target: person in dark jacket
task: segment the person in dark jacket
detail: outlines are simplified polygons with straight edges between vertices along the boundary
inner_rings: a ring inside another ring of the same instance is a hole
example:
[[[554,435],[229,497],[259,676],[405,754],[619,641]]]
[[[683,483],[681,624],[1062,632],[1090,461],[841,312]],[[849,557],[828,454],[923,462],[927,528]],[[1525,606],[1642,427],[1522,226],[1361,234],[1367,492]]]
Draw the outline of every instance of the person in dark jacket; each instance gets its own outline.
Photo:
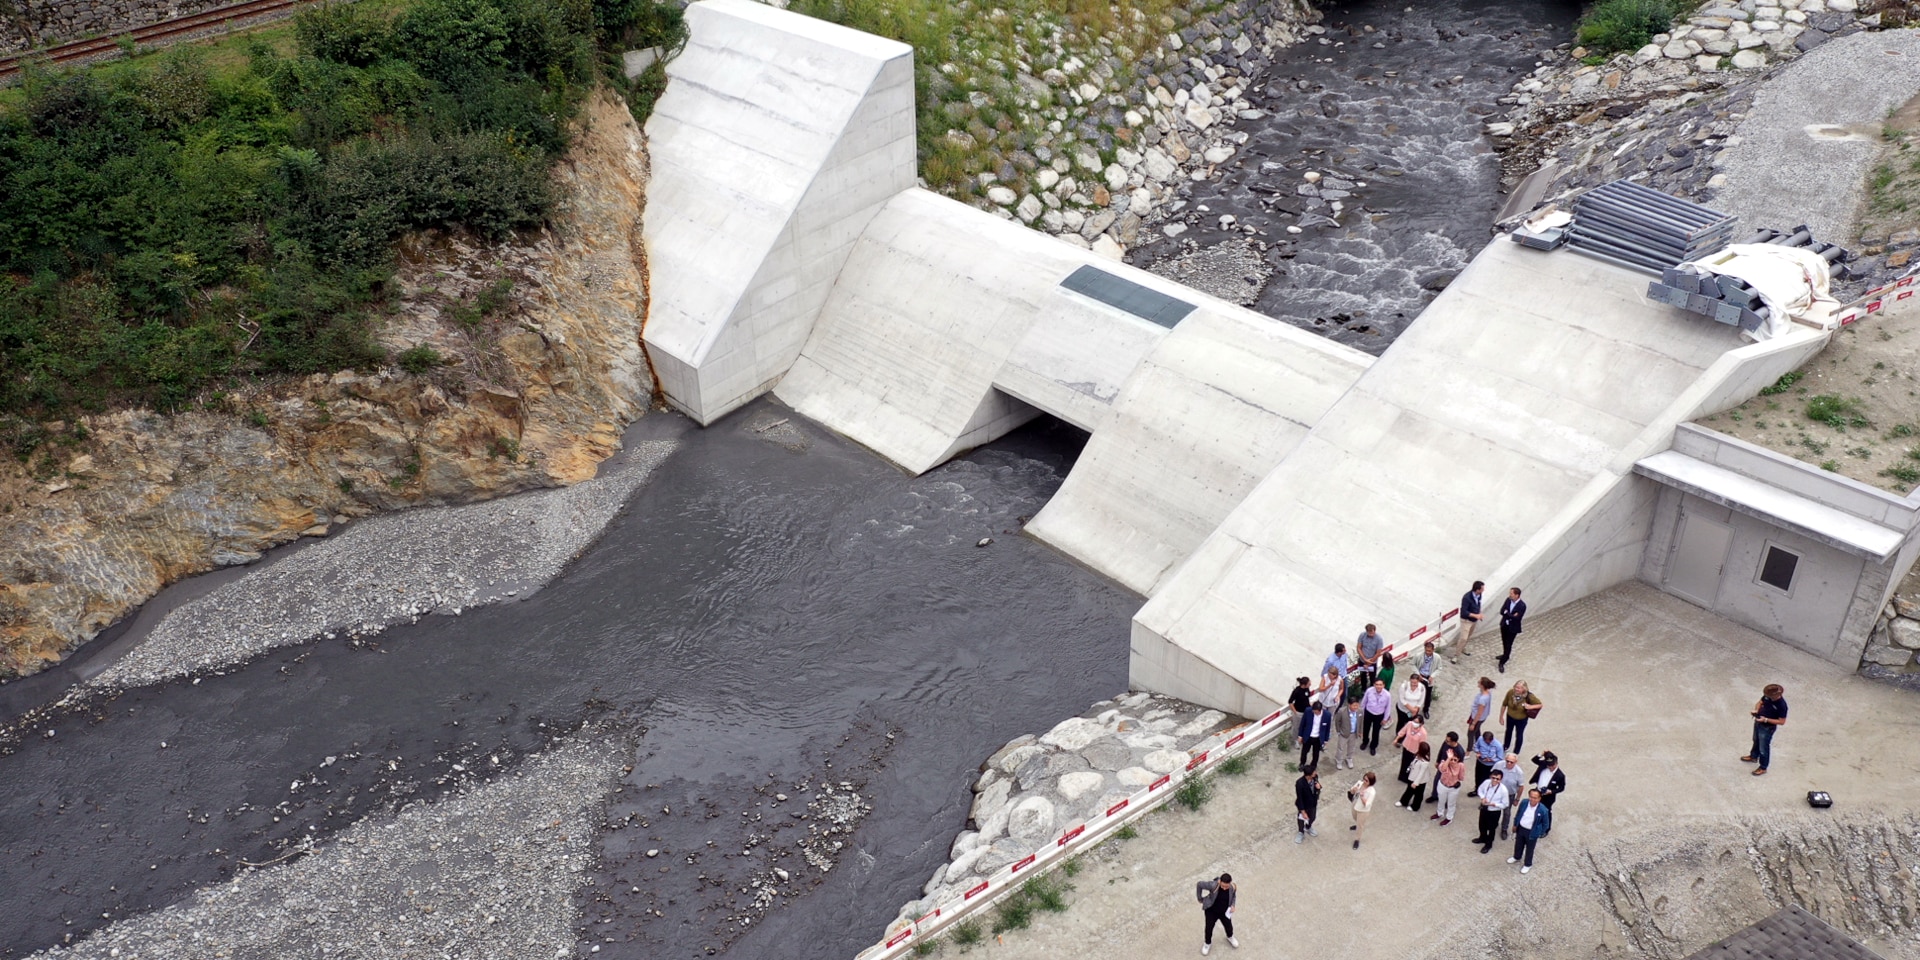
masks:
[[[1787,722],[1788,706],[1784,698],[1784,688],[1778,684],[1769,684],[1763,688],[1763,695],[1750,713],[1754,720],[1752,744],[1749,753],[1741,758],[1744,762],[1757,762],[1759,766],[1754,770],[1752,775],[1759,776],[1766,774],[1770,764],[1772,739],[1778,728]]]
[[[1566,789],[1566,776],[1560,769],[1558,759],[1553,751],[1545,751],[1532,758],[1531,762],[1536,765],[1536,771],[1528,782],[1540,793],[1542,802],[1549,808],[1553,806],[1557,796]]]
[[[1301,750],[1299,765],[1302,769],[1317,765],[1324,747],[1332,732],[1332,719],[1320,701],[1316,700],[1310,704],[1310,708],[1302,717],[1297,729]]]
[[[1307,765],[1302,767],[1302,773],[1295,783],[1298,834],[1295,842],[1300,845],[1308,835],[1317,836],[1314,825],[1317,820],[1317,811],[1321,790],[1316,765]]]
[[[1237,898],[1237,890],[1229,873],[1223,873],[1215,880],[1198,882],[1196,890],[1197,898],[1203,909],[1205,932],[1201,953],[1206,956],[1210,951],[1214,927],[1217,923],[1222,926],[1230,945],[1237,948],[1238,944],[1234,936],[1232,918],[1234,904]]]
[[[1468,644],[1478,625],[1483,620],[1482,605],[1485,585],[1483,581],[1475,580],[1468,592],[1460,600],[1460,623],[1455,648],[1450,660],[1457,663],[1460,657],[1468,654]]]
[[[1522,874],[1529,872],[1537,843],[1551,830],[1552,808],[1543,802],[1541,791],[1537,789],[1528,790],[1527,797],[1519,802],[1513,819],[1513,831],[1515,842],[1513,855],[1506,860],[1508,864],[1520,862]]]
[[[1312,701],[1312,683],[1309,677],[1302,676],[1296,679],[1296,688],[1290,693],[1287,703],[1297,719],[1304,718]]]
[[[1502,640],[1502,653],[1497,662],[1502,673],[1511,657],[1513,642],[1523,630],[1523,621],[1527,608],[1525,601],[1521,599],[1522,593],[1520,587],[1512,587],[1508,598],[1500,607],[1500,628]]]

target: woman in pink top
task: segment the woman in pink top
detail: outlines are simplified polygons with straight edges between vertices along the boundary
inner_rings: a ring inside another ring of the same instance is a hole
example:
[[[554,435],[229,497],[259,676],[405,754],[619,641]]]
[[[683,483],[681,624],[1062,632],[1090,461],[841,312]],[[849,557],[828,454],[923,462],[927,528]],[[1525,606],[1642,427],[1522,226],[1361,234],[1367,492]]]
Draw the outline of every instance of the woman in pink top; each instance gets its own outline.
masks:
[[[1462,786],[1465,770],[1465,762],[1449,752],[1442,759],[1439,765],[1438,782],[1438,807],[1434,815],[1439,821],[1439,826],[1447,826],[1455,816],[1458,796]]]
[[[1404,783],[1409,782],[1409,769],[1421,747],[1427,745],[1428,735],[1421,717],[1416,713],[1394,738],[1394,743],[1402,747],[1403,755],[1397,780]]]

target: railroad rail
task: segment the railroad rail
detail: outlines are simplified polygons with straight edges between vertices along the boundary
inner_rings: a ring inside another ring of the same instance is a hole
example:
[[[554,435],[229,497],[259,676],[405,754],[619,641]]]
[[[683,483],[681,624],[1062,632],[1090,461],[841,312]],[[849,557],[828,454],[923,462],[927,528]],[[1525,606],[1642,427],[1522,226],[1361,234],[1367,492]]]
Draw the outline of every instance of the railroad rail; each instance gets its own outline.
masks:
[[[245,0],[193,14],[0,58],[0,85],[16,80],[28,63],[43,63],[56,66],[86,61],[114,51],[129,37],[138,47],[158,46],[237,21],[251,22],[285,13],[311,0]]]

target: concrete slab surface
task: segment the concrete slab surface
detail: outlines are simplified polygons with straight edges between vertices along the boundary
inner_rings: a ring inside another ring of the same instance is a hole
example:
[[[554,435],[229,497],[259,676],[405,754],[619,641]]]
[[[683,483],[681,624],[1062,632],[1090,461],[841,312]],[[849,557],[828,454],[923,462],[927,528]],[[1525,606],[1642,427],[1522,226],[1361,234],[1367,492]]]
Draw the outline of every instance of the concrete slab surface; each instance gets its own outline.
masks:
[[[1529,875],[1505,863],[1511,842],[1479,854],[1470,812],[1443,829],[1423,811],[1396,810],[1398,753],[1386,748],[1351,771],[1325,772],[1319,835],[1296,846],[1292,824],[1295,747],[1262,751],[1247,775],[1218,778],[1216,799],[1197,813],[1170,806],[1140,822],[1138,840],[1110,841],[1085,857],[1064,914],[1037,913],[1031,930],[1009,932],[977,949],[992,960],[1039,960],[1070,956],[1158,958],[1198,954],[1202,921],[1192,899],[1195,881],[1229,870],[1239,884],[1236,951],[1216,933],[1215,954],[1255,960],[1332,957],[1565,959],[1626,956],[1679,958],[1796,901],[1893,960],[1920,960],[1913,919],[1920,898],[1911,867],[1920,857],[1920,799],[1910,787],[1920,756],[1920,696],[1855,676],[1640,583],[1629,583],[1536,617],[1499,689],[1525,678],[1546,703],[1527,733],[1524,760],[1546,748],[1558,753],[1569,782]],[[1783,683],[1792,713],[1776,737],[1771,774],[1750,776],[1748,712],[1766,683]],[[1461,730],[1473,682],[1491,667],[1484,648],[1440,673],[1440,730]],[[1381,776],[1382,788],[1362,848],[1353,850],[1343,791],[1369,768]],[[1830,811],[1810,810],[1805,793],[1828,790],[1837,803]]]

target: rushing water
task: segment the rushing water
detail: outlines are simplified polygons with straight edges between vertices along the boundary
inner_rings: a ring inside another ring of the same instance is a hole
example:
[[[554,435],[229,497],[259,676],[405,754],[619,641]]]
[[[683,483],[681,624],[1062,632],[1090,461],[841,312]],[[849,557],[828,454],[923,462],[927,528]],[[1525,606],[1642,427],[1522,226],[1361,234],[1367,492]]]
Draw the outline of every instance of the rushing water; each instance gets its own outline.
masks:
[[[756,429],[776,416],[763,405],[701,432],[668,414],[650,418],[637,429],[686,432],[682,443],[592,548],[550,586],[525,601],[390,629],[372,652],[334,640],[278,651],[225,675],[134,690],[98,707],[92,723],[69,717],[53,739],[30,737],[0,765],[0,949],[16,956],[229,877],[236,861],[272,860],[275,840],[338,830],[401,791],[433,784],[461,759],[535,751],[589,713],[626,716],[642,729],[628,792],[683,812],[602,840],[609,877],[640,847],[738,849],[739,815],[761,787],[831,776],[861,779],[875,809],[824,883],[750,931],[737,956],[796,955],[779,943],[813,943],[806,956],[848,956],[865,944],[942,861],[967,812],[969,772],[999,744],[1125,689],[1127,620],[1138,599],[1018,532],[1056,488],[1083,438],[1066,427],[1031,428],[915,479],[810,426],[784,446]],[[658,956],[664,944],[708,945],[717,919],[691,877],[669,876],[630,901],[604,877],[594,887],[615,897],[590,909],[624,937],[598,956]],[[320,757],[355,755],[325,771],[328,786],[287,805],[289,781],[314,778]],[[719,857],[701,871],[726,876]]]
[[[1132,259],[1144,265],[1177,257],[1189,240],[1205,249],[1255,227],[1273,247],[1263,254],[1271,276],[1249,306],[1370,352],[1380,353],[1489,238],[1489,227],[1501,203],[1498,161],[1481,128],[1514,83],[1534,67],[1538,52],[1564,41],[1579,7],[1577,0],[1417,0],[1362,0],[1326,8],[1323,37],[1311,37],[1282,53],[1253,87],[1247,99],[1267,116],[1236,125],[1250,137],[1214,180],[1194,183],[1180,218],[1194,227],[1178,239],[1140,246]],[[1341,212],[1298,192],[1307,171],[1319,172],[1338,186]],[[1227,229],[1218,224],[1222,214],[1236,218]]]

